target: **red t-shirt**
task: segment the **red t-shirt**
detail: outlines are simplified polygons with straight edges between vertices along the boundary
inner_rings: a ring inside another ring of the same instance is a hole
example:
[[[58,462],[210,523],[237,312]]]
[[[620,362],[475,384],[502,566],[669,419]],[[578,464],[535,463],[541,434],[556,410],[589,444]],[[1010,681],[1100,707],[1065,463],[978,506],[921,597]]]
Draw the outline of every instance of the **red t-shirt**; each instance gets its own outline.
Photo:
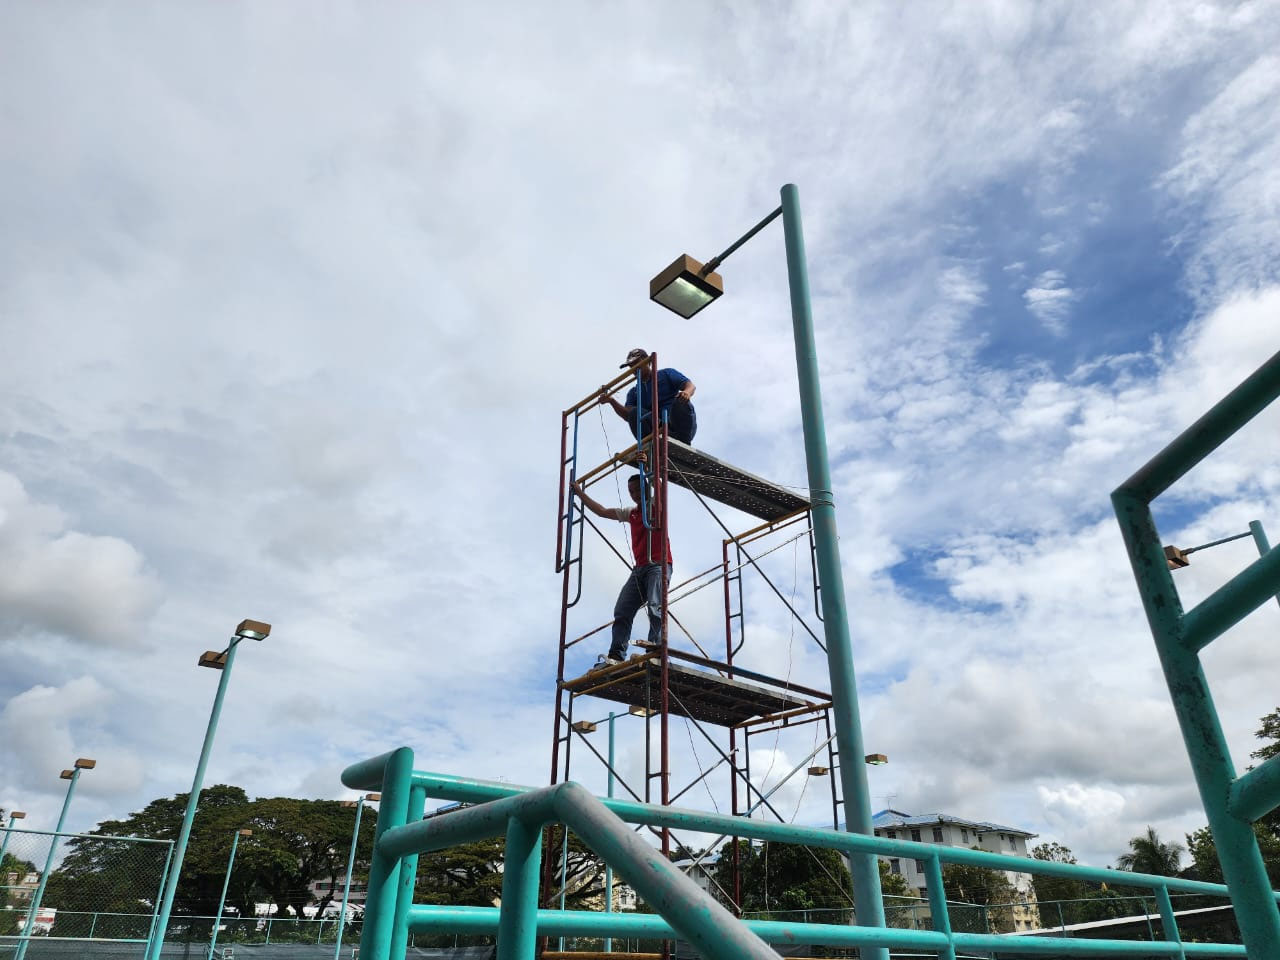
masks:
[[[630,511],[627,518],[631,529],[631,538],[636,565],[643,565],[657,561],[651,560],[648,548],[652,538],[655,543],[654,554],[661,548],[656,547],[656,542],[662,538],[663,531],[657,527],[651,530],[645,528],[639,507],[633,507]],[[667,541],[667,564],[673,564],[669,541]]]

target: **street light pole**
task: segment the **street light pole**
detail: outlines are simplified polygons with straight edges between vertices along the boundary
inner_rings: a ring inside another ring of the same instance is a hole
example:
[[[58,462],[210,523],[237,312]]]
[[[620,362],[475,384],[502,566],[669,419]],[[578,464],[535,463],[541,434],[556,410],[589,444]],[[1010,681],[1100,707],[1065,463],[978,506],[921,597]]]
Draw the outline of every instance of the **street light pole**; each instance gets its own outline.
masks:
[[[226,650],[221,652],[206,652],[198,661],[199,665],[220,670],[221,674],[182,823],[174,848],[173,861],[166,882],[153,939],[144,960],[159,960],[166,934],[168,924],[207,764],[217,727],[238,644],[245,639],[263,640],[270,632],[270,624],[245,619],[239,625]]]
[[[356,815],[344,882],[343,895],[335,946],[334,960],[338,960],[341,948],[347,915],[347,908],[352,875],[358,841],[363,805],[365,801],[374,802],[380,800],[382,794],[374,793],[363,795],[355,801]]]
[[[63,770],[60,777],[69,781],[66,795],[54,833],[51,837],[48,855],[35,892],[31,901],[23,929],[21,939],[13,960],[24,960],[33,930],[35,921],[55,858],[59,837],[63,831],[67,814],[73,793],[82,769],[93,769],[97,761],[81,757],[75,761],[72,770]]]
[[[613,799],[615,787],[615,712],[611,711],[608,717],[608,753],[607,766],[608,770],[607,785],[607,796]],[[613,912],[613,876],[612,867],[606,863],[605,876],[605,910],[609,913]],[[604,940],[604,952],[612,952],[612,938],[607,936]]]
[[[239,838],[243,836],[250,836],[253,832],[247,828],[236,831],[233,835],[233,843],[231,849],[218,908],[215,918],[207,960],[213,960],[227,894],[234,864]]]
[[[821,590],[824,634],[826,642],[847,831],[868,835],[873,833],[865,764],[856,761],[864,756],[864,750],[837,532],[834,502],[824,424],[798,192],[795,184],[787,184],[781,189],[782,212],[812,519]],[[862,926],[885,927],[885,920],[877,861],[871,853],[850,857],[857,923]],[[861,952],[871,960],[889,960],[887,947],[870,947]]]

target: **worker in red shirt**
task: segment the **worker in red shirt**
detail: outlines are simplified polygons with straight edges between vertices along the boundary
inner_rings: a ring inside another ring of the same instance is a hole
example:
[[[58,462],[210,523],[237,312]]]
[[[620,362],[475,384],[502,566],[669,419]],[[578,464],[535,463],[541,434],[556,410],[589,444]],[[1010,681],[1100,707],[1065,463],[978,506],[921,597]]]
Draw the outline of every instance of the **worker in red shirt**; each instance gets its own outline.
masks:
[[[635,505],[631,507],[606,508],[588,495],[578,480],[574,482],[574,490],[588,509],[598,517],[629,523],[635,564],[616,601],[612,629],[612,641],[608,654],[600,656],[595,668],[616,664],[625,659],[635,616],[642,606],[647,606],[649,622],[648,644],[660,644],[662,637],[662,598],[664,577],[669,580],[672,568],[672,554],[663,529],[656,527],[646,528],[642,511],[642,479],[640,473],[628,477],[628,491]],[[665,564],[661,559],[665,552]]]

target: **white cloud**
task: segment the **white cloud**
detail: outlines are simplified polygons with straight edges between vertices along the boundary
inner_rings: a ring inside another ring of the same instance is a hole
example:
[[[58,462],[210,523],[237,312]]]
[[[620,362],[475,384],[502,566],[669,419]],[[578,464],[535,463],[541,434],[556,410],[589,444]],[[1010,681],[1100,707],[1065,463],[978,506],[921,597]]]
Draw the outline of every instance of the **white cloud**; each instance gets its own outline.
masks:
[[[1066,323],[1073,301],[1078,298],[1076,292],[1066,285],[1066,276],[1061,270],[1048,270],[1041,273],[1036,279],[1034,285],[1026,289],[1023,295],[1027,308],[1048,331],[1058,336],[1064,335],[1066,328]]]

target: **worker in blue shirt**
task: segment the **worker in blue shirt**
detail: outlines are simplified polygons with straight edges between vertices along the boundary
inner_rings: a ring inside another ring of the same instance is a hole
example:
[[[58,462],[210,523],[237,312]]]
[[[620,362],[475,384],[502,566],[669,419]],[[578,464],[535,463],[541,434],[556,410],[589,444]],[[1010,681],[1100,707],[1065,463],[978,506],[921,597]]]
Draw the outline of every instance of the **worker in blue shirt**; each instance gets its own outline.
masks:
[[[658,410],[667,416],[671,438],[690,444],[697,430],[696,415],[691,399],[696,389],[694,383],[674,368],[664,368],[657,371]],[[639,369],[641,376],[638,396],[636,387],[632,387],[626,395],[624,403],[620,403],[602,388],[599,399],[607,404],[636,431],[636,407],[638,401],[640,408],[640,419],[637,440],[641,439],[652,431],[652,361],[648,352],[641,348],[631,349],[620,368],[628,368],[645,361]]]

